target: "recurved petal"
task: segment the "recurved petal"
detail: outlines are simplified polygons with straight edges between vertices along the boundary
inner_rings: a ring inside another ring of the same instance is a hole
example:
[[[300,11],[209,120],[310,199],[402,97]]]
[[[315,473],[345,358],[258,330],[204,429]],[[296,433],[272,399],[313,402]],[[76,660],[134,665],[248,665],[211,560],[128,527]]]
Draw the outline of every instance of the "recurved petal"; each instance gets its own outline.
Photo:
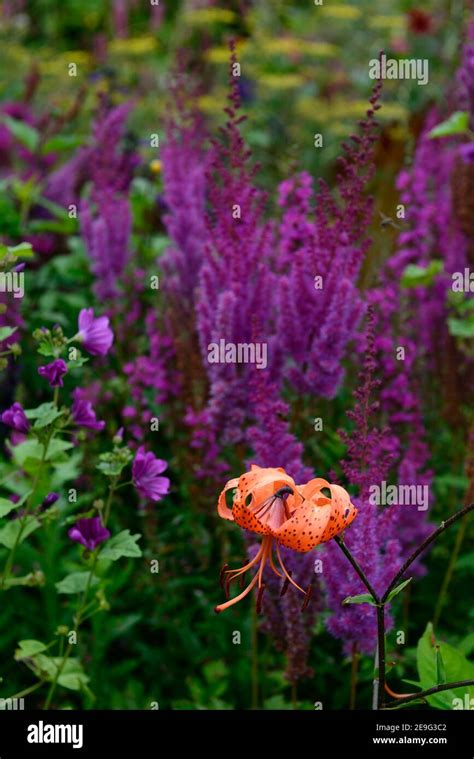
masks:
[[[331,504],[317,506],[310,501],[306,501],[301,507],[297,508],[293,516],[282,525],[279,529],[272,532],[273,536],[278,540],[280,544],[299,552],[306,552],[310,550],[320,543],[328,524],[331,512]]]
[[[349,526],[357,514],[357,510],[350,500],[350,496],[345,489],[338,485],[330,485],[331,495],[331,515],[321,542],[326,542],[342,532],[345,528]]]
[[[329,502],[330,499],[322,493],[320,491],[324,488],[330,489],[331,486],[329,482],[322,478],[315,478],[302,485],[298,485],[297,488],[298,492],[302,495],[303,499],[308,500],[317,498],[317,502],[323,504]]]
[[[218,501],[218,512],[219,516],[230,521],[234,521],[233,511],[226,506],[226,500],[225,496],[227,491],[238,486],[239,478],[235,478],[228,481],[225,486],[220,495]]]
[[[281,486],[288,485],[294,489],[296,487],[293,479],[281,468],[263,468],[252,465],[251,471],[244,474],[240,477],[238,486],[239,494],[244,500],[257,489],[271,487],[275,493]],[[267,497],[267,491],[264,497]]]

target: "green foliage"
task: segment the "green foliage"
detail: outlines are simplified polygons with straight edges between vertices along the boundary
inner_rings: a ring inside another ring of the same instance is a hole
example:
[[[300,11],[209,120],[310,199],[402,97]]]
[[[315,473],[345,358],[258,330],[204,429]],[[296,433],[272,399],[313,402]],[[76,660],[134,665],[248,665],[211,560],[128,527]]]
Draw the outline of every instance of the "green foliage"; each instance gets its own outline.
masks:
[[[110,539],[101,551],[100,558],[115,561],[123,557],[133,557],[131,558],[141,557],[142,553],[137,543],[141,536],[139,534],[131,535],[129,529],[122,531]]]
[[[453,682],[474,679],[474,664],[468,660],[460,650],[443,641],[436,641],[431,623],[429,623],[423,635],[418,642],[417,653],[417,664],[420,683],[422,690],[429,689],[444,682]],[[468,698],[474,698],[474,686],[466,688],[458,688],[454,690],[446,690],[431,696],[427,697],[428,703],[435,708],[444,709],[453,709],[454,699],[464,699],[467,693]]]

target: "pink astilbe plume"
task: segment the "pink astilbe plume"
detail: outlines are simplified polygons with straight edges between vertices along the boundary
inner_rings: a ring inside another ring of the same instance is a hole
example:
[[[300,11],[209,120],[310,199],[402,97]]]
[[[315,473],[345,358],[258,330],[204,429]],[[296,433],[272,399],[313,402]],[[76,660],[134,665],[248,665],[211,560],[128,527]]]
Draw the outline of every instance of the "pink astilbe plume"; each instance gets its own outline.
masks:
[[[373,313],[369,310],[364,365],[359,375],[360,385],[354,393],[355,408],[346,414],[355,426],[351,433],[341,432],[341,436],[347,447],[347,453],[341,467],[349,483],[358,488],[358,497],[353,499],[359,510],[359,515],[344,538],[348,547],[368,577],[376,592],[382,591],[401,563],[401,551],[397,518],[401,507],[376,505],[371,497],[371,486],[378,486],[388,479],[398,442],[389,430],[372,426],[372,417],[378,410],[378,402],[371,399],[381,383],[374,378],[377,369]],[[360,652],[371,653],[375,650],[377,628],[373,608],[366,604],[341,606],[346,597],[365,592],[364,586],[356,575],[337,545],[331,542],[323,550],[323,577],[328,605],[332,613],[327,627],[335,637],[343,641],[345,652],[350,653],[356,643]],[[388,613],[386,619],[387,630],[393,623]]]
[[[250,166],[250,153],[246,147],[238,127],[245,118],[239,115],[240,99],[236,80],[232,75],[226,126],[222,128],[222,140],[215,143],[211,170],[208,179],[208,195],[209,199],[208,228],[209,241],[205,248],[204,261],[200,270],[196,312],[200,349],[209,384],[209,398],[207,406],[210,421],[223,443],[236,443],[243,438],[243,429],[247,415],[247,379],[251,366],[247,364],[229,363],[208,363],[209,346],[223,340],[227,343],[252,343],[252,320],[257,319],[265,336],[272,334],[271,323],[273,292],[273,278],[271,272],[272,248],[272,235],[270,226],[263,218],[265,195],[254,184],[255,166]],[[264,337],[270,362],[272,352],[268,337]],[[235,62],[235,51],[231,60]]]
[[[339,160],[338,197],[333,196],[325,182],[320,180],[318,192],[314,193],[311,178],[305,172],[280,184],[279,204],[283,209],[278,260],[278,357],[285,375],[299,393],[312,393],[329,398],[334,397],[343,378],[342,360],[349,340],[353,337],[363,310],[357,283],[361,265],[370,243],[368,231],[372,215],[373,199],[365,193],[374,171],[373,143],[377,139],[375,115],[382,86],[376,83],[366,118],[360,122],[361,135],[351,135],[352,144],[343,144],[345,153]]]
[[[91,267],[96,279],[95,290],[98,297],[102,299],[112,299],[117,296],[121,288],[121,280],[130,255],[129,245],[132,226],[132,218],[128,192],[139,157],[134,150],[123,146],[127,119],[131,108],[131,104],[123,104],[108,111],[103,101],[94,128],[94,143],[89,155],[89,174],[91,181],[90,200],[84,200],[81,205],[81,230],[91,262]]]

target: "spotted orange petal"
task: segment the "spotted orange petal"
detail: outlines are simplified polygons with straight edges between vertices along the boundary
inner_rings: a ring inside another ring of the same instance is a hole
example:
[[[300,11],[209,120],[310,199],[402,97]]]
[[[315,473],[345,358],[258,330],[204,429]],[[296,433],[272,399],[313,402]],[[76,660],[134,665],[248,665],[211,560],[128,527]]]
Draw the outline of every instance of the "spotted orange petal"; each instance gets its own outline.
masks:
[[[306,501],[301,507],[297,508],[292,517],[288,520],[277,530],[273,531],[273,535],[278,541],[282,545],[300,552],[306,552],[310,550],[320,543],[328,524],[331,512],[331,505],[316,506],[312,501]]]
[[[234,521],[234,517],[231,509],[228,508],[226,504],[226,500],[225,496],[227,491],[237,487],[240,478],[235,478],[228,481],[220,494],[218,501],[218,512],[219,516],[230,521]]]

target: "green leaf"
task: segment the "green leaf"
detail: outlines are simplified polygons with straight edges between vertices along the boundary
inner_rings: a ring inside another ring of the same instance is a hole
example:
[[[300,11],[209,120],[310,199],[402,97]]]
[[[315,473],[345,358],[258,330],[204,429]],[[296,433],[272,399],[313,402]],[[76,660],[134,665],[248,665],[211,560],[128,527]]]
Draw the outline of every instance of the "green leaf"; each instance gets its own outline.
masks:
[[[387,603],[389,602],[405,588],[411,582],[412,578],[408,578],[408,579],[404,581],[399,585],[391,591],[387,598]]]
[[[445,668],[441,651],[439,646],[435,646],[436,671],[436,684],[439,685],[446,683],[446,677]]]
[[[422,691],[436,686],[440,674],[439,661],[437,651],[442,658],[444,671],[442,675],[446,682],[454,682],[462,680],[474,679],[474,664],[465,657],[462,652],[445,642],[435,640],[432,623],[429,623],[417,646],[417,665]],[[466,688],[458,688],[441,692],[427,698],[428,703],[433,707],[440,709],[453,709],[457,703],[455,699],[464,700],[466,693],[469,698],[474,698],[474,685]]]
[[[17,327],[13,327],[5,326],[4,327],[0,327],[0,341],[2,341],[10,337],[10,336],[14,334],[17,329]]]
[[[58,684],[63,687],[74,691],[78,691],[82,689],[86,686],[90,678],[84,673],[80,659],[69,659],[67,660],[62,672],[58,679]],[[57,666],[61,666],[62,659],[55,656],[54,661]]]
[[[96,468],[107,476],[112,477],[118,476],[128,464],[133,457],[133,453],[125,447],[99,455],[99,463]]]
[[[342,603],[343,605],[356,604],[362,604],[367,603],[371,605],[376,606],[377,605],[373,598],[370,594],[367,593],[358,595],[346,597]]]
[[[18,644],[19,648],[15,650],[14,658],[17,661],[27,658],[29,658],[43,651],[47,650],[47,646],[43,643],[37,640],[30,639],[26,640],[21,640]]]
[[[75,135],[57,135],[44,143],[41,151],[43,155],[51,152],[60,152],[76,148],[82,145],[83,139]]]
[[[460,111],[456,111],[446,120],[437,125],[428,133],[428,137],[432,139],[453,135],[467,133],[469,129],[469,116],[468,112]]]
[[[4,498],[0,498],[0,518],[5,516],[15,509],[19,507],[19,503],[15,503],[8,499]]]
[[[449,331],[452,336],[467,339],[474,337],[474,319],[464,319],[448,318],[448,325]]]
[[[12,118],[6,115],[2,115],[1,120],[7,127],[13,136],[27,148],[31,152],[35,151],[39,142],[39,135],[38,131],[25,122]]]
[[[40,461],[43,453],[43,445],[36,440],[30,439],[16,445],[12,449],[12,456],[14,463],[18,465],[19,468],[23,468],[24,464],[27,459],[32,459]]]
[[[58,592],[66,594],[72,594],[81,593],[85,591],[88,584],[89,583],[90,571],[83,571],[81,572],[75,572],[68,575],[60,581],[55,584]],[[97,585],[99,581],[97,577],[93,576],[89,586],[91,588]]]
[[[32,244],[27,242],[22,242],[15,246],[7,246],[8,253],[15,255],[17,257],[28,258],[32,258],[34,255]]]
[[[465,656],[469,656],[474,650],[474,632],[470,632],[459,644],[459,651]]]
[[[131,535],[128,529],[119,533],[107,541],[100,553],[100,559],[108,559],[114,561],[122,557],[140,557],[142,553],[139,546],[137,545],[137,541],[142,536],[139,534]]]
[[[73,443],[59,438],[55,438],[50,441],[46,457],[46,461],[51,461],[55,460],[61,456],[65,452],[73,448]]]
[[[63,412],[58,410],[54,403],[51,402],[42,404],[35,409],[29,410],[25,410],[25,413],[28,419],[36,419],[34,426],[36,429],[40,429],[52,423],[57,418],[64,414]]]
[[[21,535],[19,538],[19,545],[31,534],[40,527],[40,522],[33,516],[29,516],[24,520],[17,519],[8,523],[7,525],[0,530],[0,544],[11,550],[17,541],[21,529]]]
[[[413,264],[409,264],[402,273],[401,282],[402,287],[407,288],[413,288],[421,286],[431,286],[435,276],[443,270],[443,263],[439,260],[433,260],[426,268]]]

